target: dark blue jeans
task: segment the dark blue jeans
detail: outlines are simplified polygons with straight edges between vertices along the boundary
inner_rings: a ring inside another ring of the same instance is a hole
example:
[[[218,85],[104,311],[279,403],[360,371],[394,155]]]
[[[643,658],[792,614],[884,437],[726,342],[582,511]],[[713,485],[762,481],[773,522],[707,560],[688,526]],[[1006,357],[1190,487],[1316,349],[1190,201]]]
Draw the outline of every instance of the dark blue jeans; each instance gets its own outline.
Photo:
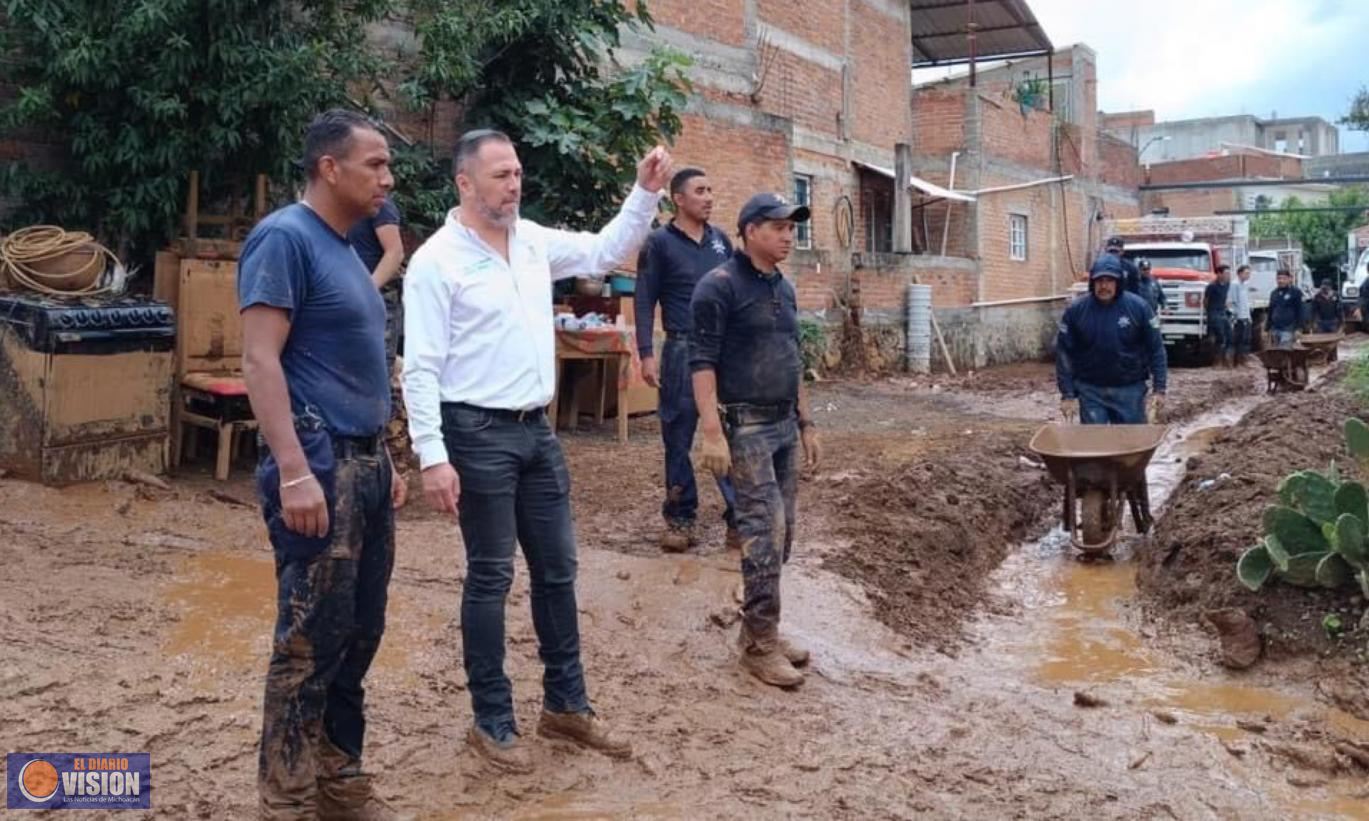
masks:
[[[1147,384],[1143,382],[1117,387],[1098,386],[1077,382],[1075,386],[1080,404],[1080,418],[1082,424],[1146,424],[1145,399],[1148,393]]]
[[[491,411],[445,403],[442,408],[444,441],[461,483],[459,518],[468,562],[461,607],[464,661],[476,724],[497,738],[515,725],[511,684],[504,670],[505,642],[505,602],[514,577],[515,543],[521,545],[529,570],[532,615],[544,669],[544,708],[557,712],[583,711],[589,707],[581,662],[575,589],[577,558],[570,504],[570,478],[562,448],[542,413],[518,421]]]
[[[689,363],[689,345],[686,338],[668,338],[661,348],[659,363],[660,386],[658,411],[665,454],[665,473],[666,497],[662,507],[662,514],[668,523],[690,524],[696,519],[698,496],[695,474],[690,455],[698,421],[698,413],[692,390],[692,373]],[[735,496],[730,480],[723,476],[716,481],[725,503],[724,519],[730,527],[734,525]]]
[[[1215,350],[1219,355],[1233,350],[1233,338],[1231,320],[1224,314],[1208,314],[1207,321],[1209,333],[1214,339]]]
[[[1233,323],[1233,343],[1235,356],[1244,357],[1250,352],[1252,339],[1252,319],[1235,319]]]
[[[1316,323],[1317,333],[1335,333],[1339,328],[1340,323],[1338,319],[1332,318],[1319,318]]]
[[[742,539],[741,553],[744,590],[743,617],[749,639],[765,648],[777,639],[780,616],[780,578],[782,566],[790,556],[794,539],[797,488],[801,450],[796,417],[776,422],[729,427],[727,437],[733,463],[732,478],[737,500],[736,525]]]
[[[313,807],[318,782],[340,777],[340,770],[358,767],[362,754],[365,729],[363,680],[377,652],[385,629],[385,614],[394,556],[394,538],[390,464],[382,448],[372,455],[333,456],[331,437],[324,431],[299,431],[313,473],[326,490],[331,530],[324,538],[303,537],[285,528],[281,514],[278,468],[269,451],[263,450],[257,473],[257,487],[276,560],[277,617],[266,681],[259,763],[259,787],[263,808],[271,812]]]

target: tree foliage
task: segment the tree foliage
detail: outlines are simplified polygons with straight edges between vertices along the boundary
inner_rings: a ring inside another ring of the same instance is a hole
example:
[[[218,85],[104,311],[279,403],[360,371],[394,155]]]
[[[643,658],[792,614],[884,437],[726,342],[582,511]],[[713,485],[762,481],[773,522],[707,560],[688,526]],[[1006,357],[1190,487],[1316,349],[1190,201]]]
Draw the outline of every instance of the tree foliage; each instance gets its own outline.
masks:
[[[21,204],[13,222],[51,221],[92,231],[108,242],[149,251],[173,235],[191,170],[198,170],[206,188],[220,191],[267,171],[277,182],[294,181],[290,160],[298,156],[303,127],[318,110],[360,99],[371,111],[432,108],[440,101],[457,100],[463,125],[500,127],[521,144],[528,215],[577,227],[592,225],[613,212],[638,158],[656,140],[675,136],[686,96],[685,57],[658,51],[626,70],[612,62],[621,26],[650,26],[644,2],[631,12],[622,0],[268,0],[0,0],[0,54],[11,55],[10,77],[19,95],[0,111],[0,131],[34,128],[64,137],[59,168],[45,169],[14,162],[0,170],[0,191]],[[447,146],[406,146],[393,140],[398,205],[420,229],[431,228],[454,200]],[[367,32],[378,20],[412,29],[413,48],[397,51]]]
[[[1295,195],[1283,201],[1280,206],[1254,216],[1251,223],[1251,235],[1258,239],[1277,239],[1290,238],[1302,247],[1305,264],[1315,272],[1333,271],[1346,249],[1347,232],[1365,222],[1365,211],[1297,211],[1314,204],[1301,202]],[[1369,210],[1369,190],[1362,187],[1352,187],[1331,192],[1327,206],[1362,206]]]
[[[1345,116],[1340,119],[1339,123],[1347,126],[1354,130],[1369,131],[1369,87],[1361,86],[1351,101],[1350,107]]]

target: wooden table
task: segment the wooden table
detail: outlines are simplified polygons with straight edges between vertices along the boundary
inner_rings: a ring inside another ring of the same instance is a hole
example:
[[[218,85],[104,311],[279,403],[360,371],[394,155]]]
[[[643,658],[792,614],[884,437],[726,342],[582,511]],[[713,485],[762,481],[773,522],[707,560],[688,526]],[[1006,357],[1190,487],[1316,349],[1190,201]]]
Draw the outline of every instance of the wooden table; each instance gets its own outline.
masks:
[[[565,361],[587,361],[599,363],[600,382],[595,413],[595,422],[601,425],[605,417],[611,374],[617,390],[617,425],[619,442],[626,442],[628,435],[628,412],[627,397],[633,370],[635,335],[633,329],[610,326],[583,330],[557,329],[556,334],[556,392],[549,413],[552,426],[556,429],[562,383],[561,374]],[[582,383],[577,383],[572,396],[572,409],[568,427],[572,431],[576,429],[583,396]],[[611,364],[617,370],[610,371]]]

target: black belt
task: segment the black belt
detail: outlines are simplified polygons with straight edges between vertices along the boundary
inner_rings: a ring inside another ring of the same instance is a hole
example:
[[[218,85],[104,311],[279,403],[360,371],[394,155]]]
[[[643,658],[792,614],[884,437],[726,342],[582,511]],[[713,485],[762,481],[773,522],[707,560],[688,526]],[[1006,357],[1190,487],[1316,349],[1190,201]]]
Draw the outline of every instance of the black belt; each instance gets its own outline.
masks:
[[[488,408],[460,402],[456,403],[442,403],[442,408],[457,408],[489,414],[495,418],[519,423],[540,421],[545,415],[545,409],[541,407],[525,410],[519,410]]]
[[[353,458],[363,456],[374,456],[383,451],[384,443],[383,436],[379,434],[367,437],[355,436],[341,436],[335,435],[331,437],[334,454],[339,458]]]
[[[768,424],[786,420],[793,417],[796,411],[796,403],[791,401],[769,404],[733,403],[721,406],[723,420],[728,424],[734,426],[741,426],[755,424]]]

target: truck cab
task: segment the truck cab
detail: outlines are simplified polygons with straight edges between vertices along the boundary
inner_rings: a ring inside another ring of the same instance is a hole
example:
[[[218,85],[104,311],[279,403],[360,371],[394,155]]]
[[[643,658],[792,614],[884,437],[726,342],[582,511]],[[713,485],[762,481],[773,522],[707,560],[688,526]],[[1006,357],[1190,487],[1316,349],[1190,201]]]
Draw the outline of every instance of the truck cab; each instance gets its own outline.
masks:
[[[1147,259],[1151,265],[1151,274],[1160,284],[1166,297],[1166,306],[1160,310],[1161,333],[1166,345],[1181,347],[1196,351],[1207,336],[1206,319],[1203,303],[1206,286],[1214,280],[1216,266],[1221,263],[1220,251],[1207,242],[1187,241],[1130,242],[1124,249],[1124,256],[1135,264]]]

